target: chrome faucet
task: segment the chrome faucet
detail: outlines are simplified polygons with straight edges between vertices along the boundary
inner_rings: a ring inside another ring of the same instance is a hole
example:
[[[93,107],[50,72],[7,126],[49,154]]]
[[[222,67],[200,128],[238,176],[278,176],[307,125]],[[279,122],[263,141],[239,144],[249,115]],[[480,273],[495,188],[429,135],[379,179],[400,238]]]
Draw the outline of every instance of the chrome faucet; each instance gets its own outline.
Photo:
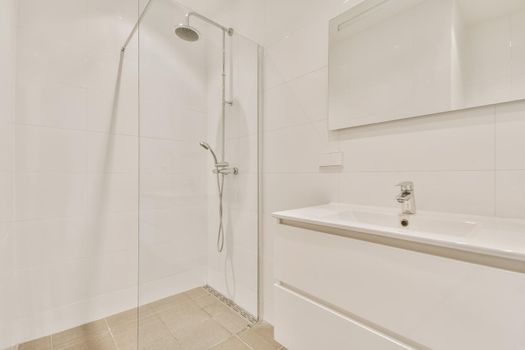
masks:
[[[402,182],[397,185],[401,188],[401,193],[396,197],[396,201],[402,205],[402,214],[416,214],[416,209],[414,189],[414,184],[410,181],[405,181],[407,182]]]

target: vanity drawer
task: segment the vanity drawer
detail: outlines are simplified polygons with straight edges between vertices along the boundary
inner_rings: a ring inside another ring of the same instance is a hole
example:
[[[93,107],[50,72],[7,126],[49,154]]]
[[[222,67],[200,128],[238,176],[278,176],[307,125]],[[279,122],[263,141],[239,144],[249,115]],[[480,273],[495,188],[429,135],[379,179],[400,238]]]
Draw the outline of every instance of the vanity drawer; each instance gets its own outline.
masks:
[[[275,336],[276,340],[291,350],[314,350],[325,349],[336,350],[343,349],[347,350],[358,349],[390,350],[411,349],[381,334],[366,326],[312,300],[280,285],[276,284],[274,288],[275,306],[278,311],[275,320]]]
[[[397,340],[417,348],[452,350],[474,349],[478,350],[509,349],[525,349],[525,274],[450,259],[357,240],[346,237],[282,225],[274,241],[274,279],[280,284],[320,301],[325,305],[333,305],[354,319],[361,320]],[[280,304],[275,310],[275,318],[279,319],[286,308]],[[317,320],[315,324],[323,324]]]

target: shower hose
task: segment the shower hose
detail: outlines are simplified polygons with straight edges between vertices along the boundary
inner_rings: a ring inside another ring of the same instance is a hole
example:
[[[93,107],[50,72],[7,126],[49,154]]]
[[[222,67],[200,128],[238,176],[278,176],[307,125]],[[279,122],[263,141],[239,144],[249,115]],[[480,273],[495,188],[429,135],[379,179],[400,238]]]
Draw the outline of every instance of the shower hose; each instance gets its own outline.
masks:
[[[223,197],[224,179],[224,175],[217,172],[216,176],[217,182],[219,202],[219,224],[217,236],[217,250],[219,253],[223,251],[224,245],[224,239],[223,216]]]

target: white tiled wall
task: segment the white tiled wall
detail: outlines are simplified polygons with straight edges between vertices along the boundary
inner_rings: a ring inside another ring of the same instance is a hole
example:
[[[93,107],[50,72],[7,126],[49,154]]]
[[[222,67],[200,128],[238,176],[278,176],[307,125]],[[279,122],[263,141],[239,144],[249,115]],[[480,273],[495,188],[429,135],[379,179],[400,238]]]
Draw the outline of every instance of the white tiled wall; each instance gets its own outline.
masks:
[[[15,101],[16,57],[16,0],[1,0],[0,5],[0,53],[0,95],[0,282],[0,331],[0,349],[7,347],[16,341],[14,333],[15,327],[12,320],[16,312],[13,301],[16,296],[15,285],[15,236],[12,229],[13,199],[12,191],[13,177],[13,149]]]
[[[121,59],[119,49],[137,17],[137,0],[94,0],[52,1],[19,0],[2,2],[2,16],[7,13],[7,21],[2,19],[2,25],[16,19],[16,49],[2,50],[2,60],[6,51],[16,56],[16,70],[11,66],[9,73],[16,74],[16,96],[11,96],[16,105],[16,116],[13,120],[13,150],[10,170],[13,180],[13,209],[1,208],[2,215],[12,215],[11,235],[1,241],[11,243],[14,279],[6,279],[13,293],[0,299],[10,301],[12,313],[2,314],[1,329],[6,323],[11,326],[10,340],[1,334],[0,339],[11,344],[55,332],[132,307],[136,304],[137,282],[138,139],[137,76],[138,69],[136,40],[132,41],[125,57]],[[2,188],[11,178],[2,178]],[[7,5],[12,5],[11,11],[3,12]],[[2,89],[0,96],[7,96]],[[3,318],[9,316],[8,324]]]
[[[206,104],[207,82],[206,40],[190,43],[178,39],[173,33],[173,27],[184,20],[185,9],[169,0],[154,0],[143,18],[140,30],[140,113],[141,117],[140,168],[140,273],[139,300],[143,304],[206,284],[207,244],[207,167],[208,155],[198,144],[206,138],[208,113]]]

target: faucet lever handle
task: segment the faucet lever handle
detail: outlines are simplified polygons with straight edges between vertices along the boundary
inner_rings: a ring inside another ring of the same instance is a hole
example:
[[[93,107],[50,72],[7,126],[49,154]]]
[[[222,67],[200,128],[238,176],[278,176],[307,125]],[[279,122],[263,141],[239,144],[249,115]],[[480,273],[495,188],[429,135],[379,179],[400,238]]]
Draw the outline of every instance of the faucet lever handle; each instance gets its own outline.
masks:
[[[401,187],[402,192],[403,191],[408,190],[408,191],[412,191],[414,187],[414,183],[411,181],[405,181],[395,185]]]

